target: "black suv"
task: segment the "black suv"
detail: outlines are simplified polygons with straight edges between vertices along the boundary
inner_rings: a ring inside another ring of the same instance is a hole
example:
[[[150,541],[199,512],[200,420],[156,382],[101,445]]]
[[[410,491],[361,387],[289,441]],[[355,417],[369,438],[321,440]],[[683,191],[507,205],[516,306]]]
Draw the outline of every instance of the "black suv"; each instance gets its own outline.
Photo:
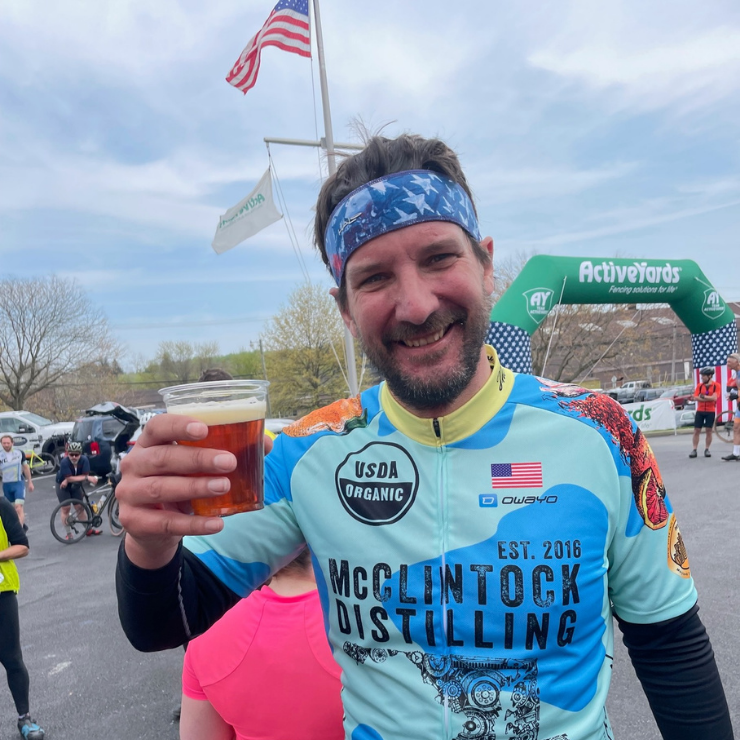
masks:
[[[83,446],[83,452],[88,456],[92,474],[102,477],[110,475],[113,471],[115,457],[127,449],[127,444],[140,424],[139,416],[133,411],[113,402],[105,402],[86,410],[85,416],[75,421],[70,440],[81,442]]]

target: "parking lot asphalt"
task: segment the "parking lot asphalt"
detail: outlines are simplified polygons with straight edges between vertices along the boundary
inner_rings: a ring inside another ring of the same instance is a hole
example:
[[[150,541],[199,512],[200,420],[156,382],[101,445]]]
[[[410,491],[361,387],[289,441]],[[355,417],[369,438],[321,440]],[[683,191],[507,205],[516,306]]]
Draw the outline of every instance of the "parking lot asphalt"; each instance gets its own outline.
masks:
[[[170,713],[179,701],[182,650],[151,654],[137,653],[127,642],[118,623],[114,585],[114,570],[119,539],[111,536],[105,521],[102,534],[68,546],[55,541],[49,529],[50,514],[57,502],[51,477],[35,480],[36,486],[27,503],[31,550],[28,557],[18,562],[21,577],[20,608],[22,648],[31,679],[31,709],[51,740],[74,740],[103,737],[109,740],[172,740],[179,735]],[[688,551],[692,572],[697,582],[701,615],[712,640],[736,731],[740,731],[740,641],[737,637],[740,623],[740,595],[737,560],[737,530],[740,519],[740,464],[722,462],[719,457],[732,449],[715,439],[712,458],[688,459],[691,443],[685,435],[650,437]],[[613,682],[608,705],[616,739],[661,740],[617,631]],[[0,677],[0,740],[17,739],[14,708],[4,677]]]

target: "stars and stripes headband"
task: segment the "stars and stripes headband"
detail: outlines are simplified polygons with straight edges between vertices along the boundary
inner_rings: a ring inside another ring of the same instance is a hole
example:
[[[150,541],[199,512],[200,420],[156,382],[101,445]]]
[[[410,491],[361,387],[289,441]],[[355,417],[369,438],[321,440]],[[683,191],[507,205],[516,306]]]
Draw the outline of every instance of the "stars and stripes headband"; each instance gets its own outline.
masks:
[[[475,239],[480,241],[479,228],[472,202],[463,188],[449,177],[427,170],[409,170],[390,174],[364,184],[345,197],[335,208],[329,220],[325,235],[325,247],[331,271],[336,283],[340,285],[346,262],[351,254],[371,239],[407,226],[428,221],[445,221],[456,223]]]

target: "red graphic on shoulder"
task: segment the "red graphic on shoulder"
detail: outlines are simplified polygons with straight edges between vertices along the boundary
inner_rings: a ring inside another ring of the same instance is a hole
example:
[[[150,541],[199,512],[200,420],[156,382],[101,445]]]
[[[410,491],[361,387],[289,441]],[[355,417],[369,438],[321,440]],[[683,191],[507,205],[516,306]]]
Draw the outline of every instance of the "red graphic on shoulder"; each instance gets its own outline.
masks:
[[[668,512],[665,503],[666,490],[653,453],[646,439],[639,428],[634,428],[630,419],[618,403],[605,394],[589,394],[583,398],[573,398],[575,386],[564,386],[562,394],[558,385],[544,386],[542,390],[552,392],[557,396],[572,399],[559,401],[559,405],[564,409],[577,412],[579,416],[590,419],[600,427],[608,431],[614,444],[619,447],[621,459],[630,466],[633,496],[638,510],[646,526],[655,530],[663,528],[668,521]],[[589,392],[581,389],[583,394]]]

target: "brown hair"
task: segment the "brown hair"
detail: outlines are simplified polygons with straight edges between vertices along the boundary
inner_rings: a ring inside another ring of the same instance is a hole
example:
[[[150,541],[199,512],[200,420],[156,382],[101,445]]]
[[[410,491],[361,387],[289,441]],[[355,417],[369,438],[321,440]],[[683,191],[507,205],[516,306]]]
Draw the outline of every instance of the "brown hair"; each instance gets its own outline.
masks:
[[[220,368],[212,368],[203,372],[197,382],[206,382],[226,380],[232,380],[233,376],[226,371]]]
[[[310,550],[306,545],[299,553],[296,558],[275,573],[276,576],[288,573],[302,572],[308,570],[311,565],[311,555]]]
[[[314,241],[327,268],[329,263],[325,247],[325,231],[332,213],[341,200],[363,184],[392,173],[415,169],[429,170],[445,175],[460,185],[468,195],[475,208],[471,192],[456,153],[439,139],[427,139],[417,135],[403,134],[394,139],[378,136],[369,139],[364,149],[356,155],[347,158],[338,166],[337,171],[324,182],[318,197],[314,227]],[[484,264],[491,259],[488,254],[471,236],[471,244],[476,255]],[[339,301],[344,305],[346,298],[345,282],[343,278],[338,297]]]

